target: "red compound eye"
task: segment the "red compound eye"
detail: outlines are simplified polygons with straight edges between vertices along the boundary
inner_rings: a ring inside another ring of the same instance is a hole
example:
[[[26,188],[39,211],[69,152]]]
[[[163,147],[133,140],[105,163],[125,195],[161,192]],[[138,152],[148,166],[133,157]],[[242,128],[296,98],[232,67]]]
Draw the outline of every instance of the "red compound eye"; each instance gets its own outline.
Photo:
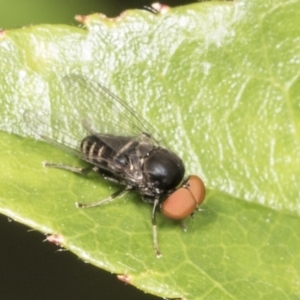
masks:
[[[205,195],[205,187],[203,181],[197,176],[191,175],[183,186],[179,188],[175,191],[163,202],[162,207],[162,213],[167,217],[176,220],[180,220],[185,218],[193,213],[197,206],[203,202]]]
[[[189,189],[193,195],[198,205],[199,205],[204,201],[205,195],[205,187],[203,182],[199,177],[195,175],[191,175],[188,179],[188,180],[187,184],[189,185]]]

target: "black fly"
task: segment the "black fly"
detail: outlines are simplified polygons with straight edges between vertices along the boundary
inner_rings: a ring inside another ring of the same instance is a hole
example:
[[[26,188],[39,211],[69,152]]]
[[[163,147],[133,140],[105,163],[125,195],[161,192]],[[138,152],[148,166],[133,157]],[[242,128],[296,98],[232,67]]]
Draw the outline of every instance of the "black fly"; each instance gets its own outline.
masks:
[[[157,257],[161,256],[157,240],[156,217],[157,208],[161,208],[163,213],[169,218],[181,220],[193,212],[197,205],[204,200],[204,192],[199,196],[199,180],[203,192],[205,190],[201,179],[194,175],[190,177],[179,186],[183,179],[185,170],[183,162],[177,155],[165,147],[149,133],[155,132],[151,125],[145,120],[140,117],[125,103],[108,89],[101,85],[77,75],[69,75],[63,79],[64,85],[72,101],[72,105],[79,103],[84,106],[86,99],[94,99],[96,109],[95,113],[101,121],[97,128],[90,124],[88,116],[80,117],[83,121],[82,127],[87,133],[83,133],[79,127],[81,141],[64,134],[61,130],[64,120],[59,118],[51,119],[51,130],[43,118],[52,118],[44,113],[43,117],[38,117],[36,113],[25,112],[26,125],[42,139],[78,156],[90,164],[88,168],[78,168],[66,165],[46,162],[44,166],[59,168],[82,174],[86,174],[92,171],[97,172],[106,179],[120,184],[122,188],[114,193],[110,197],[91,203],[76,203],[77,207],[82,208],[97,206],[109,202],[129,190],[137,191],[141,195],[143,200],[153,205],[152,212],[153,244]],[[182,199],[182,195],[188,200]],[[168,203],[165,207],[164,202]]]

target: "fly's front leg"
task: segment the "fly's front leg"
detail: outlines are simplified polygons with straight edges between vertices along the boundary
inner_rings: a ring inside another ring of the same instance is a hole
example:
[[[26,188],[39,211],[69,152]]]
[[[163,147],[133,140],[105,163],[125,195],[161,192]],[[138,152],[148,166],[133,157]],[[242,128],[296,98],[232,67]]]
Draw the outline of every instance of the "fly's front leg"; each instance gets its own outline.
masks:
[[[153,240],[153,244],[154,248],[157,258],[160,258],[162,255],[160,251],[158,246],[157,231],[156,220],[157,206],[159,203],[159,199],[155,199],[153,203],[152,216],[151,221],[152,219],[152,224]]]
[[[62,169],[66,170],[83,175],[85,175],[89,173],[90,171],[94,170],[94,166],[90,166],[85,168],[81,168],[75,167],[69,165],[59,164],[57,163],[43,162],[44,167],[48,167]]]
[[[180,223],[180,227],[181,225],[182,230],[186,232],[188,228],[186,224],[181,220]]]

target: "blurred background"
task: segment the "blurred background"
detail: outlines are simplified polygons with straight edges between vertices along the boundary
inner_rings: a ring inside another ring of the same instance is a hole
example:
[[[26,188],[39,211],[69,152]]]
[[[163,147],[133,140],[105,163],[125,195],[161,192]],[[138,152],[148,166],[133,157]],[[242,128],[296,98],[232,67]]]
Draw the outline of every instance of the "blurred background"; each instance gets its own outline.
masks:
[[[92,300],[96,299],[125,300],[154,300],[160,298],[147,294],[117,280],[116,275],[101,270],[80,260],[74,255],[67,251],[59,251],[58,247],[47,242],[43,242],[45,236],[11,220],[4,216],[0,215],[0,300],[34,300],[67,299],[78,300],[85,299]],[[47,23],[76,25],[77,23],[74,19],[75,15],[80,14],[85,15],[97,12],[103,13],[110,17],[118,16],[123,11],[127,9],[141,9],[145,6],[149,6],[156,1],[136,0],[129,0],[125,2],[114,0],[107,1],[101,0],[10,0],[0,0],[0,29],[10,29],[35,24]],[[169,0],[162,3],[172,6],[183,5],[194,1]]]
[[[9,0],[0,0],[0,28],[4,29],[15,28],[32,24],[51,23],[77,24],[74,19],[74,16],[78,14],[85,15],[97,12],[103,13],[110,17],[118,16],[123,11],[129,9],[143,9],[144,6],[150,6],[152,2],[157,2],[159,1],[135,0],[122,1],[114,0],[107,1],[103,0],[45,0]],[[178,0],[167,0],[161,3],[171,6],[183,5],[189,3],[196,2],[198,1]]]

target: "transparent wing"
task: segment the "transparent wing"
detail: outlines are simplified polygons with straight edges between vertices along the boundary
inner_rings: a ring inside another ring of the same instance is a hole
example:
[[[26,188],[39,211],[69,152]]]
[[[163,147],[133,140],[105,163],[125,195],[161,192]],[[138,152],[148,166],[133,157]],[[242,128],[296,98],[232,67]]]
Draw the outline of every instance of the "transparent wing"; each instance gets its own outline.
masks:
[[[112,134],[122,136],[139,136],[143,133],[147,133],[155,144],[165,143],[158,133],[149,122],[136,113],[134,109],[107,88],[96,82],[79,75],[71,74],[63,78],[66,97],[68,97],[72,104],[78,106],[78,111],[82,111],[81,119],[85,121],[91,132],[105,134]]]
[[[74,134],[70,134],[65,128],[65,123],[64,119],[57,117],[52,117],[49,112],[39,111],[39,112],[27,110],[24,113],[24,121],[27,131],[34,138],[39,140],[43,140],[72,154],[78,156],[82,158],[83,156],[80,150],[80,143],[84,137],[80,133]]]
[[[135,140],[140,141],[145,141],[145,135],[148,143],[159,145],[159,141],[151,135],[155,131],[149,122],[137,115],[133,109],[108,89],[100,84],[85,78],[81,76],[72,74],[65,77],[62,79],[65,101],[64,105],[60,107],[57,113],[53,108],[51,113],[46,111],[25,111],[24,116],[25,125],[36,139],[41,139],[89,162],[95,158],[84,154],[79,150],[81,142],[87,135],[96,134],[99,136],[112,135],[130,137]],[[120,149],[114,149],[114,144],[107,145],[116,151]],[[106,157],[107,161],[111,161],[112,157]]]

